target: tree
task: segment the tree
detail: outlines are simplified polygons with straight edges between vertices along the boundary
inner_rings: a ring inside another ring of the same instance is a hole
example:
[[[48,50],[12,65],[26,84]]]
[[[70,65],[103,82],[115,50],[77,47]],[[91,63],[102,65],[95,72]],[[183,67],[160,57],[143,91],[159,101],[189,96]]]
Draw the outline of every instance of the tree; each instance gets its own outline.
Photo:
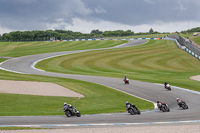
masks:
[[[9,33],[4,33],[2,36],[2,40],[9,41],[11,37]]]
[[[103,33],[104,32],[100,31],[98,29],[96,30],[92,30],[90,34],[92,34],[99,35]]]
[[[149,33],[153,33],[154,32],[152,28],[149,30]]]

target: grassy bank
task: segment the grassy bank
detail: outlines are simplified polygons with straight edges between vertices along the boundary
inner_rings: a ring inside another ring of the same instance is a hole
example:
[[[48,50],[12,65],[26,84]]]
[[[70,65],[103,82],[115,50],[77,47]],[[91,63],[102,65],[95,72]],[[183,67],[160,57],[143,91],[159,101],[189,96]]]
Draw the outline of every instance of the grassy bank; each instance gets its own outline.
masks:
[[[193,33],[189,33],[191,34],[180,34],[181,36],[185,38],[190,37],[194,36],[193,35]]]
[[[196,43],[196,44],[200,45],[200,36],[195,37],[190,39]]]
[[[102,40],[100,41],[75,41],[51,42],[0,42],[0,56],[17,57],[21,56],[38,54],[45,53],[57,52],[64,51],[71,51],[78,50],[91,49],[100,48],[111,47],[128,42],[129,41],[123,40],[110,40],[106,41]]]
[[[199,91],[200,91],[199,86],[200,83],[189,79],[190,76],[199,75],[200,73],[200,64],[199,60],[195,58],[183,50],[179,49],[176,44],[172,41],[162,40],[156,41],[151,39],[148,43],[140,46],[134,47],[116,49],[108,50],[94,51],[77,54],[63,56],[61,57],[57,57],[42,61],[36,67],[44,70],[56,72],[60,73],[64,73],[92,75],[106,76],[115,77],[122,77],[126,75],[131,79],[157,83],[163,83],[167,81],[172,85],[178,86]]]

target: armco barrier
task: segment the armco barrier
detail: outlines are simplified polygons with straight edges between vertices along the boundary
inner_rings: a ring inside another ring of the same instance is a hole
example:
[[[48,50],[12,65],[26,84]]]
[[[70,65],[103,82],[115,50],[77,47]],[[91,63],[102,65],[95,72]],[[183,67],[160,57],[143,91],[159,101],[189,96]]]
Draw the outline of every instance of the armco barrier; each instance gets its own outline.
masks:
[[[65,40],[61,40],[64,41],[89,41],[102,40],[147,40],[145,39],[150,40],[158,40],[161,38],[129,38],[123,39],[117,38],[119,39],[114,39],[110,38],[112,39],[79,39]],[[51,41],[52,41],[52,40],[51,39]],[[59,41],[60,41],[60,40],[59,39]]]

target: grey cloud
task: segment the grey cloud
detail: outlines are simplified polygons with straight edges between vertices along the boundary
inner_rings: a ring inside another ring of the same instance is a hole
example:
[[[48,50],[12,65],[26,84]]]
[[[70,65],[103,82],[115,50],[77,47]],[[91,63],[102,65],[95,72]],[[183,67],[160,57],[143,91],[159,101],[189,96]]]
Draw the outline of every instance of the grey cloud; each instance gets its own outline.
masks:
[[[0,16],[1,20],[0,22],[0,26],[5,27],[7,27],[11,29],[21,30],[28,29],[45,29],[45,23],[54,23],[58,22],[56,20],[60,18],[61,18],[68,23],[72,22],[71,21],[71,18],[79,16],[81,17],[86,16],[92,13],[92,9],[91,11],[89,7],[88,9],[81,0],[15,0],[1,0],[0,3]]]
[[[62,19],[64,23],[72,24],[72,18],[78,18],[95,22],[101,20],[135,26],[135,25],[150,24],[157,22],[162,22],[169,23],[167,22],[190,21],[200,21],[200,11],[199,4],[200,6],[200,1],[196,0],[0,0],[0,16],[1,20],[0,23],[0,27],[5,27],[14,30],[43,30],[47,29],[46,24],[53,24],[58,23],[57,19]]]
[[[95,13],[99,14],[104,13],[108,12],[107,11],[99,5],[97,6],[99,7],[95,8]]]
[[[89,0],[89,2],[87,3],[90,7],[94,7],[95,5],[99,5],[103,7],[107,12],[106,14],[95,14],[91,17],[97,17],[104,20],[118,22],[120,23],[132,25],[145,24],[153,23],[157,21],[169,22],[178,21],[186,21],[190,20],[199,21],[200,19],[199,15],[200,9],[198,6],[199,4],[200,6],[200,2],[196,0],[153,0],[147,0],[125,0],[127,1],[121,0],[117,0],[116,2],[111,0],[107,1],[108,0],[103,0],[96,2]]]

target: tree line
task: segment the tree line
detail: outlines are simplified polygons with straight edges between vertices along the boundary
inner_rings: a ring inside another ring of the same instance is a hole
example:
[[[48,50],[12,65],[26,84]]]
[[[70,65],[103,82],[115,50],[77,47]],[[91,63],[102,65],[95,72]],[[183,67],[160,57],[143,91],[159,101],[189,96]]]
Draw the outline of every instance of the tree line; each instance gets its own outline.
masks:
[[[124,31],[124,30],[106,31],[104,31],[104,32],[97,29],[98,30],[92,30],[91,33],[87,33],[75,32],[68,30],[49,30],[43,31],[39,30],[29,31],[14,31],[9,33],[5,33],[1,35],[0,36],[0,41],[39,41],[58,40],[64,40],[83,39],[91,39],[95,38],[114,37],[120,37],[137,35],[148,34],[158,34],[158,32],[154,32],[152,28],[148,31],[150,32],[142,33],[134,33],[133,31],[129,30]]]
[[[187,33],[200,32],[200,27],[196,27],[196,28],[189,29],[184,31],[181,31],[181,33],[185,33],[186,34]]]

